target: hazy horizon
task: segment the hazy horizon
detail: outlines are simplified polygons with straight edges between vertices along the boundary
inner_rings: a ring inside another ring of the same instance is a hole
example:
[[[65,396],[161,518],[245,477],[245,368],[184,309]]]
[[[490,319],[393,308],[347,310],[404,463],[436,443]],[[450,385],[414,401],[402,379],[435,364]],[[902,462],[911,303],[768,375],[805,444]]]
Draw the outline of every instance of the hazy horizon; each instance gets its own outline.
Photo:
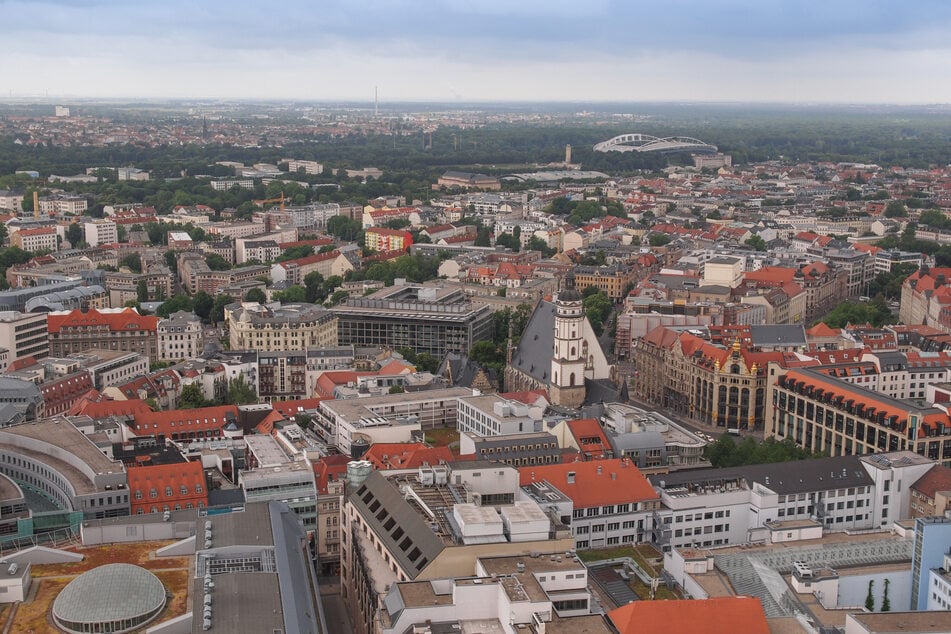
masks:
[[[951,103],[951,45],[951,3],[929,0],[911,2],[846,0],[826,3],[737,0],[677,0],[642,5],[615,0],[520,0],[516,2],[447,0],[372,0],[358,4],[331,0],[317,4],[293,0],[276,7],[240,0],[224,6],[172,0],[160,4],[107,0],[0,1],[5,45],[0,61],[4,69],[0,100],[63,99],[166,100],[244,100],[372,103],[377,89],[380,103],[710,103],[850,105],[941,105]]]

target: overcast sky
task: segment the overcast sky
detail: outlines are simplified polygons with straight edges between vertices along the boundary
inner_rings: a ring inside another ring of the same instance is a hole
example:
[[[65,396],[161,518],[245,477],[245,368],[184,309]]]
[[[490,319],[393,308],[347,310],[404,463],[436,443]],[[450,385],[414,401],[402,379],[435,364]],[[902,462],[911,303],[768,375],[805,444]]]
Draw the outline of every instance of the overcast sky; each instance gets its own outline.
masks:
[[[32,96],[233,98],[372,101],[377,86],[381,101],[727,101],[951,103],[951,2],[944,0],[341,0],[100,0],[0,1],[0,98]]]

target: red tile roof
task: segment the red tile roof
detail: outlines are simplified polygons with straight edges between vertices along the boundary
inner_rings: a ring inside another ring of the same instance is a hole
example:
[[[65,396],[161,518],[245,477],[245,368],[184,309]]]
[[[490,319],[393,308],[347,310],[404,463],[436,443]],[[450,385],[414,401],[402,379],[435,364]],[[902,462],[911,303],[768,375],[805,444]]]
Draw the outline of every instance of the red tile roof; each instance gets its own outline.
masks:
[[[119,312],[102,313],[92,308],[87,313],[77,309],[65,314],[57,314],[49,313],[48,318],[48,332],[53,333],[58,333],[65,327],[85,327],[103,325],[108,326],[109,330],[113,332],[151,330],[156,332],[158,319],[154,316],[142,316],[131,307]]]
[[[625,459],[612,459],[547,465],[528,466],[519,468],[520,486],[525,486],[533,482],[546,481],[552,486],[572,499],[575,509],[635,502],[658,499],[658,495],[638,468]],[[574,474],[573,482],[569,481],[569,474]]]
[[[143,400],[137,399],[121,400],[106,400],[97,390],[92,390],[87,393],[70,408],[69,415],[87,415],[94,419],[104,418],[112,416],[129,416],[133,417],[152,413],[151,407]]]
[[[702,600],[635,601],[609,612],[608,616],[620,634],[643,634],[648,633],[681,634],[768,634],[770,629],[760,600],[754,597],[719,597]]]
[[[316,254],[295,259],[283,261],[278,264],[284,268],[302,267],[310,264],[314,264],[323,261],[334,259],[340,255],[339,250],[334,250],[328,252]]]
[[[370,461],[375,469],[414,469],[425,464],[434,465],[451,462],[455,459],[448,447],[430,447],[423,443],[374,443],[363,457],[363,460]]]
[[[201,462],[182,462],[169,464],[157,464],[128,467],[127,473],[132,515],[137,513],[140,508],[143,513],[150,513],[153,507],[161,513],[166,505],[172,511],[178,504],[183,510],[190,503],[192,507],[207,506],[208,502],[207,487]]]
[[[287,418],[292,418],[298,414],[308,410],[314,410],[318,408],[319,404],[322,399],[317,398],[311,399],[304,399],[281,401],[272,402],[273,409]]]
[[[947,492],[951,491],[951,468],[946,467],[939,465],[935,465],[912,485],[912,488],[916,490],[928,498],[933,500],[937,492]]]
[[[592,459],[602,459],[611,456],[613,451],[600,423],[595,419],[578,419],[566,423],[582,453]]]
[[[548,394],[546,390],[532,390],[530,391],[523,391],[500,393],[499,396],[506,399],[518,401],[530,405],[540,404],[540,401],[543,401],[546,407],[550,402],[548,398]]]
[[[236,406],[230,405],[183,410],[175,410],[156,412],[149,411],[136,415],[131,429],[137,435],[142,436],[163,435],[167,438],[171,438],[173,434],[180,437],[181,435],[202,432],[202,437],[213,437],[222,435],[221,431],[226,424],[232,420],[237,420],[238,410]]]
[[[345,476],[347,471],[347,464],[353,459],[349,456],[344,454],[335,454],[320,458],[319,460],[313,463],[313,466],[318,494],[327,494],[328,488],[328,484],[332,481],[342,480]]]

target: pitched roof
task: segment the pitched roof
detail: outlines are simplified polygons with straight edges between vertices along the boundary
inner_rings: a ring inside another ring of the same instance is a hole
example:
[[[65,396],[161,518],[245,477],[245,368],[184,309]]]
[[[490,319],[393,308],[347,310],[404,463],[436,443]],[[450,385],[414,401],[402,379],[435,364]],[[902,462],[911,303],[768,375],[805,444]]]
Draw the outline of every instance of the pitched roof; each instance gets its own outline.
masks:
[[[946,467],[939,465],[935,465],[912,485],[912,487],[928,498],[934,499],[936,493],[941,491],[946,492],[951,491],[951,468]]]
[[[122,401],[116,400],[97,400],[103,398],[101,394],[94,390],[90,390],[69,409],[69,415],[85,415],[95,419],[104,418],[112,416],[137,416],[152,413],[152,408],[142,399],[130,399]]]
[[[158,318],[154,316],[143,316],[132,308],[127,308],[121,311],[111,312],[101,312],[92,308],[86,312],[77,309],[66,313],[48,313],[48,333],[58,333],[65,327],[84,327],[106,325],[112,332],[148,330],[154,332],[157,328]]]
[[[609,612],[608,616],[620,634],[662,633],[667,634],[733,634],[740,632],[747,634],[768,634],[770,630],[760,599],[753,597],[717,597],[706,599],[667,601],[635,601]]]
[[[658,494],[637,467],[625,459],[613,459],[546,465],[526,466],[519,469],[521,487],[540,481],[545,481],[573,500],[574,508],[583,508],[658,499]]]
[[[550,372],[555,322],[555,305],[551,302],[543,300],[539,302],[529,319],[524,329],[520,340],[512,356],[512,367],[545,384],[550,383]]]
[[[582,453],[590,456],[595,459],[607,457],[612,453],[612,447],[600,423],[596,419],[588,418],[568,421],[567,425]]]
[[[452,462],[455,458],[448,447],[430,447],[423,443],[373,443],[362,459],[371,462],[376,469],[414,469],[425,464],[429,466]]]
[[[150,411],[136,415],[131,429],[138,435],[158,435],[162,434],[170,438],[174,434],[223,429],[226,424],[238,418],[238,408],[232,404],[223,406],[208,407],[185,410],[175,410],[156,412]]]
[[[129,492],[141,491],[143,495],[141,504],[163,505],[173,501],[196,498],[207,501],[207,488],[201,461],[184,461],[175,463],[128,467],[127,471]],[[154,488],[157,497],[152,498],[150,492]],[[181,492],[181,487],[185,487],[185,494]],[[172,495],[168,495],[169,487]]]

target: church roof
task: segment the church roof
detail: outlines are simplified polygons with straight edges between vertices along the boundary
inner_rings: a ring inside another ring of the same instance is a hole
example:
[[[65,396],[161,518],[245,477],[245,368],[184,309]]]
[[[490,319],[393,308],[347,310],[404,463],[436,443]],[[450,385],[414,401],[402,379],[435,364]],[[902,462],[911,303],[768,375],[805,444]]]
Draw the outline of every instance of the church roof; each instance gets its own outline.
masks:
[[[555,305],[551,302],[542,300],[538,303],[523,331],[520,341],[512,355],[512,367],[521,372],[546,385],[551,382],[550,371],[554,347]]]

